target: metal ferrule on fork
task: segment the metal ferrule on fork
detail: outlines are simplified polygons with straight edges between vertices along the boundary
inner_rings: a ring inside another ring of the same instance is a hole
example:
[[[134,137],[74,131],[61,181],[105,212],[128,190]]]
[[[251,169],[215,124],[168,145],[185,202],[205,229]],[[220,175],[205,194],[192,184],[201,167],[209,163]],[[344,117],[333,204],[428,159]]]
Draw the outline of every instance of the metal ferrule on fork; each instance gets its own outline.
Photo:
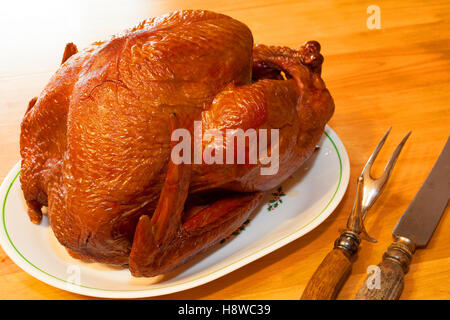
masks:
[[[338,248],[344,250],[349,257],[355,255],[358,250],[361,240],[361,239],[358,234],[355,233],[351,231],[345,231],[341,233],[340,237],[335,240],[334,244],[334,248]]]

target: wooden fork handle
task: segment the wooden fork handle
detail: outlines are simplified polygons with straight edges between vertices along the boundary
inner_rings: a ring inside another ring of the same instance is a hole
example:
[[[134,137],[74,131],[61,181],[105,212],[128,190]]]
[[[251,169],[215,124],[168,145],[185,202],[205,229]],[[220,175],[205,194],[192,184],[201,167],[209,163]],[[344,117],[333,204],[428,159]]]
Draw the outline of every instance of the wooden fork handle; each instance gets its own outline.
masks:
[[[329,252],[317,269],[308,283],[301,297],[302,300],[331,300],[335,299],[338,293],[348,277],[351,271],[352,263],[347,253],[342,249],[336,248]]]
[[[356,252],[358,248],[360,240],[358,236],[344,233],[336,240],[334,249],[328,253],[309,281],[301,297],[302,300],[334,300],[351,272],[353,261],[352,257]]]

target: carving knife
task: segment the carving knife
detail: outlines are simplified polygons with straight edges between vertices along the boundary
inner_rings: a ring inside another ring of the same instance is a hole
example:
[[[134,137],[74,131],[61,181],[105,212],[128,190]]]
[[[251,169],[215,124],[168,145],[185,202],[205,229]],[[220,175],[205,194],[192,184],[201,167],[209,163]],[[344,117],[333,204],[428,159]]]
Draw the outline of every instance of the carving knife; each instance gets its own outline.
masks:
[[[375,269],[374,274],[368,277],[358,292],[355,298],[357,300],[394,300],[399,299],[403,289],[404,283],[404,276],[408,271],[412,256],[417,248],[425,247],[428,243],[431,237],[447,207],[450,196],[450,137],[445,146],[431,172],[411,203],[397,224],[393,232],[394,241],[388,248],[384,254],[382,262],[378,265],[379,269]]]

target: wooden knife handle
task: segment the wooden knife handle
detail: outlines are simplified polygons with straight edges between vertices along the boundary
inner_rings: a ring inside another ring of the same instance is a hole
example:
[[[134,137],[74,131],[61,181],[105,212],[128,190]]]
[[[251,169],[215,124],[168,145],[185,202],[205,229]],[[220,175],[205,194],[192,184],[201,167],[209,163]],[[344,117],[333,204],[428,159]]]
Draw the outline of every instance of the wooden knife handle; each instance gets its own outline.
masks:
[[[356,235],[349,235],[348,233],[344,233],[336,240],[334,249],[328,253],[309,281],[301,297],[302,300],[330,300],[335,299],[340,290],[350,274],[353,262],[352,257],[357,251],[360,241],[359,237]]]
[[[367,278],[355,296],[355,300],[397,300],[400,298],[404,285],[404,276],[408,271],[414,249],[414,245],[406,238],[400,238],[391,244],[383,256],[383,260],[378,266],[379,269],[375,268],[374,273]]]

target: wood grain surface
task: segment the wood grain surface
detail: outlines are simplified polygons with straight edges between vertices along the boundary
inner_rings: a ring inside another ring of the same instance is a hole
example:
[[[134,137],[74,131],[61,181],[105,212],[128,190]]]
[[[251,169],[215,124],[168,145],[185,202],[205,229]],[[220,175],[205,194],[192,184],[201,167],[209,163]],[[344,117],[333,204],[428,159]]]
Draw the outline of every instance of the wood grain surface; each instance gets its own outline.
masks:
[[[316,40],[321,43],[324,56],[323,77],[336,102],[336,112],[330,124],[344,142],[351,161],[351,181],[345,197],[333,214],[320,226],[300,239],[224,277],[199,287],[178,293],[159,297],[165,299],[298,299],[314,271],[331,248],[340,228],[344,227],[353,202],[357,176],[383,133],[392,125],[393,129],[377,163],[375,173],[381,171],[393,149],[409,130],[413,132],[400,157],[385,191],[367,216],[366,229],[379,243],[363,242],[351,275],[339,295],[338,299],[352,299],[366,277],[366,268],[381,261],[382,254],[392,241],[391,233],[396,223],[426,178],[445,143],[450,131],[450,1],[337,1],[323,0],[304,2],[296,0],[263,0],[229,1],[221,0],[89,1],[65,1],[9,1],[1,5],[0,20],[0,175],[1,180],[19,159],[19,126],[29,100],[40,92],[61,61],[65,44],[72,41],[80,48],[136,24],[145,18],[184,8],[203,8],[225,13],[247,24],[252,30],[256,43],[297,46],[308,40]],[[401,299],[450,299],[450,218],[447,210],[428,247],[415,253],[409,273],[405,277],[405,286]],[[0,299],[83,299],[88,298],[54,288],[35,279],[18,268],[0,248]],[[380,8],[381,29],[367,28],[368,6],[374,4]]]

